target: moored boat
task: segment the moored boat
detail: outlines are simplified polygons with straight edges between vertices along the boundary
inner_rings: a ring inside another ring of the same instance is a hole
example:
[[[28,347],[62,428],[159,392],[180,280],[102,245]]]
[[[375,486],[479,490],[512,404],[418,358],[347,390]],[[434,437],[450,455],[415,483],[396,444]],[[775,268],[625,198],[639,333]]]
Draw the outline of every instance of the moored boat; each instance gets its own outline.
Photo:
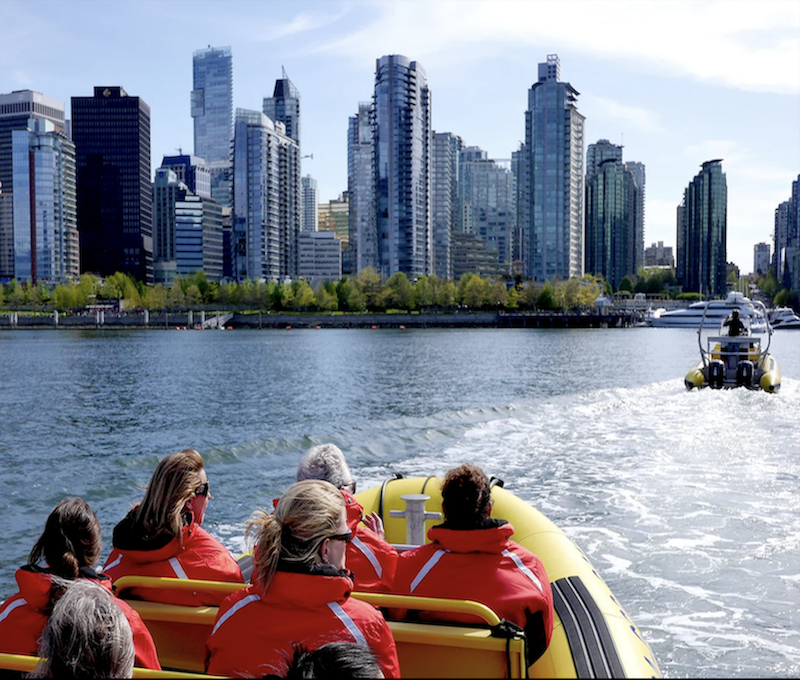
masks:
[[[729,316],[733,309],[738,309],[741,317],[749,319],[751,329],[755,332],[762,332],[766,329],[767,319],[763,304],[759,307],[749,298],[738,292],[730,292],[725,299],[699,301],[691,304],[688,308],[662,312],[647,319],[649,324],[654,327],[673,328],[698,328],[704,325],[717,324]]]
[[[769,312],[769,322],[774,330],[779,330],[783,329],[788,330],[800,330],[800,318],[791,307],[778,307]]]

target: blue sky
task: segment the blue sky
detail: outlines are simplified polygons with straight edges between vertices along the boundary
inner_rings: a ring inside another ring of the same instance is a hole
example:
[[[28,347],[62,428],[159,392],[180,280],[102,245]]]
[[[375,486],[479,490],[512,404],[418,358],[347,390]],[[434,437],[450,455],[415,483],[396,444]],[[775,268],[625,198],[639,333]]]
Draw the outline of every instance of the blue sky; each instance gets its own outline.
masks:
[[[549,1],[415,0],[240,1],[0,0],[0,94],[28,88],[66,102],[68,114],[70,97],[91,95],[95,85],[122,85],[130,95],[142,97],[152,109],[152,167],[166,154],[193,150],[193,130],[189,107],[193,51],[209,45],[233,48],[234,107],[260,110],[263,96],[270,96],[283,67],[302,94],[302,152],[314,156],[304,161],[303,172],[317,178],[322,202],[346,190],[347,118],[372,96],[375,60],[385,54],[403,54],[423,64],[432,93],[433,129],[460,134],[467,145],[481,146],[493,157],[507,159],[523,137],[527,92],[537,77],[537,64],[553,53],[560,56],[562,77],[579,91],[578,109],[586,116],[585,144],[604,138],[624,145],[624,160],[644,162],[647,172],[645,246],[658,240],[675,247],[675,211],[685,188],[706,160],[722,157],[728,183],[728,259],[751,272],[755,242],[771,242],[775,207],[791,195],[791,184],[800,174],[800,2],[793,0],[679,2],[576,0]]]

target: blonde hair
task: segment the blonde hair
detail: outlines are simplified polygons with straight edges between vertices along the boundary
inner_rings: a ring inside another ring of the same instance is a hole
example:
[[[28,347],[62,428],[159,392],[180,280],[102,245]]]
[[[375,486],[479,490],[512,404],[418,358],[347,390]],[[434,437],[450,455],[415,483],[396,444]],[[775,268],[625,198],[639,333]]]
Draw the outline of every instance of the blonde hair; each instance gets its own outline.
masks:
[[[186,449],[162,459],[154,471],[141,503],[136,511],[135,522],[144,536],[152,537],[166,532],[182,541],[183,516],[186,503],[195,496],[194,490],[203,483],[200,473],[203,469],[203,458],[197,451],[192,449]]]
[[[248,523],[246,539],[255,534],[253,581],[259,583],[265,592],[271,583],[280,561],[310,566],[323,562],[319,550],[324,540],[335,534],[345,512],[344,500],[339,490],[328,482],[317,480],[303,480],[291,486],[279,501],[272,515],[262,510],[257,512]]]

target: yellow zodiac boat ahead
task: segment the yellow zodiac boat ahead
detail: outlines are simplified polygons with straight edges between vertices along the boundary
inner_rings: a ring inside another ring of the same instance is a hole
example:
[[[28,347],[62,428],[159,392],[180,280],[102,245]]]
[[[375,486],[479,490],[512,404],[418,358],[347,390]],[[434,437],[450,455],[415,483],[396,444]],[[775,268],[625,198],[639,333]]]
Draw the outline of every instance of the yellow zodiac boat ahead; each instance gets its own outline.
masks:
[[[402,678],[509,677],[556,678],[630,678],[662,677],[652,652],[641,633],[578,547],[544,515],[506,490],[499,481],[492,488],[493,517],[509,520],[516,530],[512,538],[540,557],[551,582],[556,613],[551,643],[545,654],[529,667],[525,654],[525,641],[520,633],[508,630],[492,610],[477,602],[354,592],[354,596],[386,609],[391,608],[470,613],[482,619],[486,625],[454,625],[416,621],[388,621],[397,645]],[[139,677],[202,677],[204,666],[203,648],[217,614],[217,608],[168,605],[129,599],[153,634],[163,671],[156,675],[136,669]],[[383,517],[387,540],[401,550],[424,541],[427,527],[440,522],[442,479],[434,477],[405,479],[397,477],[356,495],[367,513],[374,511]],[[128,599],[134,587],[234,592],[240,585],[226,583],[124,576],[114,585],[119,596]],[[29,658],[0,655],[0,667],[19,668],[35,662]]]

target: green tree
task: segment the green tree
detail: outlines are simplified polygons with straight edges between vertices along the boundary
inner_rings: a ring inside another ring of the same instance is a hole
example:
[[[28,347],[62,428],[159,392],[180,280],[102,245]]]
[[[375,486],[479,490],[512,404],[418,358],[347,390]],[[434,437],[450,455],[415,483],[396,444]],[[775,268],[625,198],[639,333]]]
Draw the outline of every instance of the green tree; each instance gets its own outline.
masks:
[[[770,267],[766,276],[761,279],[759,286],[763,294],[768,298],[774,299],[778,291],[778,286],[774,275],[774,271],[772,267]]]
[[[387,281],[384,290],[384,303],[387,308],[393,308],[411,311],[414,307],[414,289],[406,274],[402,272],[396,272]]]
[[[348,278],[343,278],[337,286],[337,296],[339,303],[339,309],[355,312],[366,310],[366,299],[364,295],[356,284]]]
[[[633,282],[629,276],[625,276],[621,281],[618,290],[621,291],[634,292],[634,286]]]
[[[516,286],[512,286],[507,293],[506,308],[510,310],[516,310],[520,306],[520,302],[522,295]]]
[[[435,284],[432,280],[433,277],[428,277],[423,275],[418,278],[413,287],[416,307],[421,310],[425,310],[435,305]]]
[[[559,309],[560,305],[556,301],[556,291],[552,283],[546,282],[536,295],[535,304],[537,309],[547,311],[553,311]],[[534,289],[532,285],[530,289]]]
[[[435,304],[438,308],[445,309],[453,309],[456,304],[456,288],[454,282],[448,279],[435,279],[434,284],[434,294]]]
[[[159,283],[147,290],[145,297],[142,301],[143,306],[150,311],[159,311],[167,309],[168,291],[164,285]]]
[[[359,274],[354,283],[358,288],[359,292],[363,294],[365,300],[366,308],[371,311],[376,311],[383,308],[383,294],[383,290],[380,276],[373,267],[365,267]]]
[[[12,280],[9,285],[9,289],[7,295],[8,303],[11,308],[16,310],[25,305],[26,301],[25,289],[16,280]]]
[[[789,306],[795,308],[797,307],[798,299],[797,293],[787,289],[782,289],[774,296],[774,306]]]
[[[70,285],[58,284],[54,289],[52,298],[54,308],[60,311],[66,311],[78,307],[77,302],[76,288]]]
[[[315,304],[320,311],[333,312],[338,309],[338,299],[334,292],[331,292],[325,285],[320,285],[315,296]]]
[[[507,307],[509,296],[509,292],[504,281],[502,280],[498,280],[491,284],[490,283],[489,296],[489,302],[493,308],[499,309]]]
[[[190,284],[185,293],[185,297],[186,305],[191,309],[195,309],[201,305],[203,301],[203,298],[199,288],[196,284]]]
[[[461,298],[462,303],[471,309],[476,310],[482,309],[490,305],[492,301],[492,292],[491,285],[478,275],[471,275],[466,281]]]
[[[314,306],[316,300],[314,292],[310,286],[305,280],[299,281],[296,289],[294,292],[295,297],[293,307],[296,310],[307,310]]]
[[[176,278],[168,292],[167,297],[167,308],[173,311],[184,309],[186,305],[186,299],[180,283]]]

